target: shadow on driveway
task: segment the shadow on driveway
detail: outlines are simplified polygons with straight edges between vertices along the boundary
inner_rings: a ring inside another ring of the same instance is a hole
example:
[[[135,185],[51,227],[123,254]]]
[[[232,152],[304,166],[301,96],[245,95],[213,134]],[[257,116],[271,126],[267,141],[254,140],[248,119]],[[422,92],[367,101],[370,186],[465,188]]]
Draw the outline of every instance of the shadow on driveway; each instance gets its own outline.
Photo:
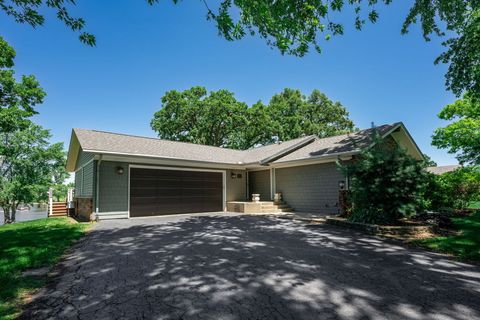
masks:
[[[153,319],[410,319],[480,319],[480,267],[449,260],[437,254],[403,248],[392,242],[329,226],[309,227],[295,222],[266,217],[223,215],[172,217],[107,221],[100,222],[90,234],[75,246],[71,254],[58,266],[60,273],[44,291],[27,307],[21,319],[63,318],[98,319],[136,318]]]

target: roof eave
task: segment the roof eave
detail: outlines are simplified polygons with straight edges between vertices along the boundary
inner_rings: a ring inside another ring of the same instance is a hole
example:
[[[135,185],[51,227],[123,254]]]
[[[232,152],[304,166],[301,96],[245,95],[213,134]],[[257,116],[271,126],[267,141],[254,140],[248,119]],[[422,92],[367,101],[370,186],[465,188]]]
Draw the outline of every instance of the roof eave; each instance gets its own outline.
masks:
[[[80,144],[77,136],[74,129],[72,129],[72,130],[69,147],[67,156],[66,167],[66,171],[69,172],[74,172],[76,167],[76,163],[80,149]]]
[[[288,148],[284,149],[281,151],[273,155],[263,159],[258,162],[261,165],[267,165],[271,162],[279,159],[280,158],[305,146],[317,139],[317,136],[313,135],[307,138],[306,138],[298,143],[293,145]]]

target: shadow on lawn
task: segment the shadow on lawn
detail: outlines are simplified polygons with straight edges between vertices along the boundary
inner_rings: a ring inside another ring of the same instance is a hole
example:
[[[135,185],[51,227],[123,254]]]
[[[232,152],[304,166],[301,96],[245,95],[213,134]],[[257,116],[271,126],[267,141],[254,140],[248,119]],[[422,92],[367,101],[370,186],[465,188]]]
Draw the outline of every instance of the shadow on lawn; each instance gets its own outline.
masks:
[[[454,224],[459,233],[458,235],[443,237],[438,237],[419,240],[416,243],[434,250],[453,254],[463,259],[480,262],[480,211],[478,211],[469,216],[461,217],[453,219]]]
[[[446,319],[472,319],[480,317],[480,271],[478,267],[449,260],[438,255],[422,251],[408,250],[394,243],[350,231],[324,226],[314,228],[279,219],[248,216],[212,216],[208,217],[194,217],[160,224],[158,219],[132,220],[128,222],[114,222],[102,223],[76,246],[75,252],[59,266],[61,273],[26,309],[22,319],[63,318],[77,318],[82,319],[101,318],[190,319],[194,318],[221,319],[427,319],[442,315]]]
[[[84,226],[72,222],[67,219],[62,218],[58,219],[51,218],[33,221],[21,222],[0,227],[0,318],[9,317],[18,312],[16,300],[22,292],[37,288],[43,284],[45,279],[36,277],[21,276],[21,273],[26,270],[49,266],[54,264],[72,242],[83,235]]]

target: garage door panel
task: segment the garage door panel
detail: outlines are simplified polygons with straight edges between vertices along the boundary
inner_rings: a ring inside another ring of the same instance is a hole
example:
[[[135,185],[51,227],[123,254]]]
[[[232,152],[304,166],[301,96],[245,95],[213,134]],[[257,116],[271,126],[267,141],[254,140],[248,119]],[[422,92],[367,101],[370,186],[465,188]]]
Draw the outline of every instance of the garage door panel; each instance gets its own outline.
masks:
[[[158,169],[136,168],[131,168],[130,173],[130,216],[134,217],[141,216],[148,216],[168,214],[219,211],[223,211],[223,174],[218,172],[187,171]]]

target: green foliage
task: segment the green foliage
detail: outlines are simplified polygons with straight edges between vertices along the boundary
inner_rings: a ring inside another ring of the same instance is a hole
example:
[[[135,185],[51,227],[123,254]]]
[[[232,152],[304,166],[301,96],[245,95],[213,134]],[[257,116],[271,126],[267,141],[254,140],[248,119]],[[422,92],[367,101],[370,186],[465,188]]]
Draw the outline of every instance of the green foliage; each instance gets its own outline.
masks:
[[[321,53],[321,41],[327,41],[336,35],[344,35],[344,25],[339,22],[341,16],[353,11],[352,23],[355,29],[361,30],[367,22],[374,23],[380,18],[377,9],[380,4],[387,6],[391,4],[393,0],[306,0],[302,1],[292,0],[277,1],[273,0],[221,0],[215,8],[209,6],[208,1],[204,1],[207,12],[207,19],[215,22],[220,35],[230,41],[239,40],[248,35],[257,35],[264,39],[270,47],[276,48],[283,54],[303,56],[313,48]],[[401,29],[401,34],[406,34],[412,25],[419,22],[425,40],[430,41],[432,35],[442,38],[449,37],[442,43],[447,49],[434,62],[449,64],[446,80],[446,87],[458,96],[470,90],[476,99],[480,99],[480,73],[478,67],[480,63],[480,2],[476,0],[414,0]],[[151,5],[159,0],[147,0]],[[178,4],[178,0],[172,0]]]
[[[349,114],[340,102],[332,102],[326,95],[315,89],[308,97],[302,95],[300,91],[286,88],[282,93],[274,95],[271,99],[268,107],[276,133],[278,139],[284,141],[297,138],[303,135],[311,135],[315,134],[321,138],[345,133],[352,132],[354,128],[353,122],[348,118]]]
[[[381,138],[376,131],[372,136],[373,146],[365,150],[355,160],[344,162],[339,162],[340,170],[351,179],[350,186],[351,199],[353,206],[351,220],[356,222],[380,224],[393,224],[399,219],[413,214],[421,204],[422,196],[426,184],[425,180],[427,173],[423,170],[424,164],[411,157],[402,149],[392,142]]]
[[[445,127],[437,129],[433,136],[432,144],[440,148],[447,148],[449,153],[458,153],[457,158],[461,163],[473,164],[480,165],[480,100],[476,100],[472,99],[470,94],[466,94],[464,98],[446,106],[438,115],[442,120],[454,121]]]
[[[76,18],[70,15],[68,6],[74,6],[76,5],[75,1],[69,0],[0,0],[0,9],[9,16],[13,17],[16,22],[23,24],[27,24],[35,28],[44,24],[45,20],[45,16],[39,11],[45,8],[49,8],[54,10],[58,19],[64,23],[67,27],[76,32],[80,32],[79,37],[80,41],[90,46],[95,46],[95,37],[91,34],[83,31],[85,26],[85,20],[82,18]]]
[[[194,87],[190,89],[180,92],[173,90],[166,93],[162,98],[162,109],[154,114],[154,118],[151,122],[151,126],[153,130],[157,131],[160,138],[171,140],[196,143],[216,146],[235,147],[235,141],[238,137],[238,133],[246,126],[246,119],[245,114],[247,109],[247,105],[237,101],[232,93],[225,90],[221,90],[207,94],[206,88],[200,87]]]
[[[281,140],[287,140],[314,134],[324,137],[352,131],[354,127],[353,123],[348,117],[348,111],[338,102],[333,102],[316,89],[307,97],[303,96],[298,90],[286,89],[280,94],[274,96],[268,105],[258,102],[249,108],[246,104],[236,100],[233,93],[223,90],[208,93],[204,87],[195,87],[181,92],[174,90],[167,92],[162,98],[162,108],[154,114],[151,124],[152,129],[156,131],[161,139],[189,142],[238,149],[247,149],[257,145],[261,145]]]
[[[40,126],[30,123],[28,128],[11,132],[0,132],[0,153],[2,156],[2,161],[0,164],[0,206],[4,208],[5,222],[15,221],[15,214],[17,206],[21,203],[29,203],[40,200],[45,200],[48,188],[52,183],[52,178],[54,170],[63,159],[64,153],[58,151],[63,149],[63,144],[58,144],[50,145],[49,141],[50,135],[49,131],[41,128]]]
[[[45,281],[27,277],[21,277],[21,273],[29,269],[45,267],[50,266],[56,263],[66,249],[71,245],[73,241],[81,237],[89,224],[76,223],[74,220],[65,218],[48,218],[39,220],[17,223],[0,227],[0,318],[14,317],[18,310],[18,300],[22,293],[40,287]]]
[[[456,235],[418,240],[415,243],[432,250],[452,254],[464,260],[469,260],[480,261],[480,211],[478,211],[469,216],[456,218],[452,219],[455,226],[459,233]]]
[[[22,76],[20,83],[16,80],[14,71],[10,68],[14,67],[15,50],[0,36],[0,132],[9,132],[26,127],[29,123],[27,119],[36,113],[34,106],[42,103],[45,96],[45,93],[33,75]]]
[[[33,76],[24,76],[20,83],[15,79],[13,70],[9,69],[14,65],[13,60],[15,56],[14,50],[0,37],[0,52],[1,56],[0,75],[0,205],[4,210],[4,221],[15,220],[15,212],[19,203],[26,203],[44,198],[47,190],[52,181],[54,170],[59,168],[65,157],[62,144],[49,145],[50,133],[34,123],[29,119],[37,112],[34,108],[37,104],[42,103],[45,94],[39,84]]]
[[[425,194],[426,208],[437,211],[437,210],[448,209],[464,209],[469,208],[470,204],[480,200],[480,168],[476,167],[463,167],[451,172],[448,172],[441,175],[429,175],[428,184]]]

